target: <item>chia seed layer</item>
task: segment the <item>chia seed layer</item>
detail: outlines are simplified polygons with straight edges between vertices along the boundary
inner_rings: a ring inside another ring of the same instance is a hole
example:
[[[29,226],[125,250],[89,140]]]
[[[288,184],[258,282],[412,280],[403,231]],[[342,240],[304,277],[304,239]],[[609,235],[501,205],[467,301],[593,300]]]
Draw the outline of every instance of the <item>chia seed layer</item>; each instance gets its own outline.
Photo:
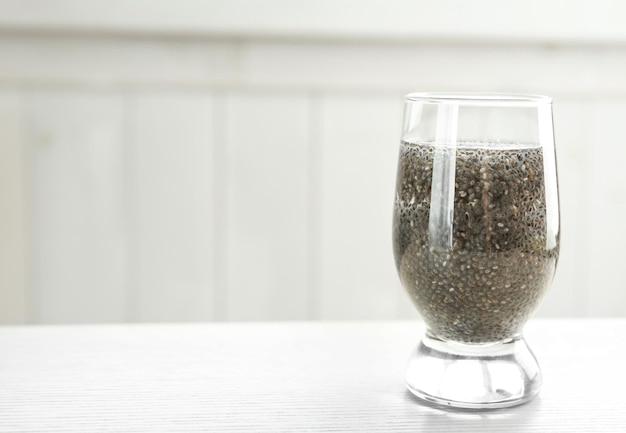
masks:
[[[551,283],[558,257],[559,244],[557,235],[556,247],[547,250],[546,203],[542,149],[538,147],[492,147],[466,145],[453,149],[424,144],[403,143],[400,152],[393,223],[394,254],[401,281],[432,333],[443,339],[469,343],[481,343],[505,340],[518,334]],[[441,248],[429,230],[434,155],[441,157],[445,152],[455,152],[455,179],[450,248]]]

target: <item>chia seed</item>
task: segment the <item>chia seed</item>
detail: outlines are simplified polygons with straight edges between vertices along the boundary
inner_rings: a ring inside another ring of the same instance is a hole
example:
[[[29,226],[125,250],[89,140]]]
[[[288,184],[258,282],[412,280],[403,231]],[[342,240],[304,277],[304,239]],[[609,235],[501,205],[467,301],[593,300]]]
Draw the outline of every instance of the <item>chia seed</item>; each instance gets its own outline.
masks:
[[[556,247],[547,249],[546,203],[542,147],[464,145],[453,148],[435,146],[429,143],[415,144],[403,142],[400,152],[393,223],[394,254],[398,271],[403,285],[432,333],[442,339],[470,343],[480,343],[506,340],[518,334],[551,283],[558,259],[559,243],[557,234]],[[430,211],[434,160],[438,153],[453,152],[455,172],[449,248],[442,248],[429,236]]]

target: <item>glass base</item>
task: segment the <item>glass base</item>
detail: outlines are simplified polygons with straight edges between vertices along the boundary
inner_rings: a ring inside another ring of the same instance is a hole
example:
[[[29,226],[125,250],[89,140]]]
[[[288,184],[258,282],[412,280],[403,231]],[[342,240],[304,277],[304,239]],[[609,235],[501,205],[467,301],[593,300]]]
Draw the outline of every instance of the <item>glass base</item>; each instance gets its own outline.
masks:
[[[448,407],[475,409],[494,409],[515,406],[531,400],[540,390],[542,383],[542,376],[536,359],[521,336],[502,342],[482,344],[466,344],[440,340],[427,333],[411,356],[406,375],[406,383],[409,390],[416,396],[431,403]]]

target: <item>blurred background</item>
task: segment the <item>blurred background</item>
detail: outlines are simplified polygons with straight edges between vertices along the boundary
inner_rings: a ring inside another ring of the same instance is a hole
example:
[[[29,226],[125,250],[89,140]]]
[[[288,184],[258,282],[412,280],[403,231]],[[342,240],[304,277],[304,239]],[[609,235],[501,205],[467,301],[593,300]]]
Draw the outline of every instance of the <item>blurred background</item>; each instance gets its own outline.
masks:
[[[210,0],[0,1],[0,324],[53,323],[274,320],[392,319],[417,317],[394,272],[391,242],[391,219],[403,95],[412,91],[485,91],[538,93],[553,96],[562,210],[562,253],[555,281],[537,316],[626,316],[626,285],[621,244],[626,238],[626,2],[616,0],[503,2],[498,0],[456,1],[302,0]]]

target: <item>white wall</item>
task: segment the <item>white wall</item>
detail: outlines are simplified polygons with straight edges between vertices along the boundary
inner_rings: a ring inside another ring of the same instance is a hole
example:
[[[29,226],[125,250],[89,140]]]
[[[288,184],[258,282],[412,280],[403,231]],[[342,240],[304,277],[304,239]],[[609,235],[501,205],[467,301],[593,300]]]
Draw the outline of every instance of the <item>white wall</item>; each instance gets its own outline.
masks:
[[[377,1],[301,2],[298,8],[285,1],[177,2],[110,1],[88,3],[58,0],[50,2],[0,2],[0,323],[34,323],[146,321],[401,318],[416,316],[398,283],[392,259],[390,229],[402,96],[416,90],[540,92],[554,97],[562,214],[562,253],[555,283],[537,314],[545,316],[601,316],[626,314],[626,284],[622,275],[622,243],[626,238],[626,171],[620,167],[626,158],[626,29],[621,25],[626,11],[620,2],[525,2],[506,9],[499,2],[481,0],[482,12],[462,2],[386,2],[384,8]],[[560,11],[568,11],[561,21],[548,18]]]

